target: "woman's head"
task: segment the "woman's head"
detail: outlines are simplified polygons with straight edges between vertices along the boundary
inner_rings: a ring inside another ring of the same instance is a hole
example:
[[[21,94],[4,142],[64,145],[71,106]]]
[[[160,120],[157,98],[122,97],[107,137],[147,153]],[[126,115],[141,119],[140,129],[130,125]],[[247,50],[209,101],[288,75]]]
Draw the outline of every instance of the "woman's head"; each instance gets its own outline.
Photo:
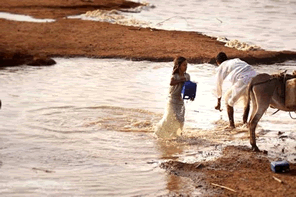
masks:
[[[227,55],[223,52],[220,52],[216,57],[216,63],[219,65],[223,62],[227,60],[228,59]]]
[[[178,57],[177,56],[174,60],[174,63],[173,74],[177,73],[181,73],[181,72],[185,73],[187,69],[187,59],[181,56]]]

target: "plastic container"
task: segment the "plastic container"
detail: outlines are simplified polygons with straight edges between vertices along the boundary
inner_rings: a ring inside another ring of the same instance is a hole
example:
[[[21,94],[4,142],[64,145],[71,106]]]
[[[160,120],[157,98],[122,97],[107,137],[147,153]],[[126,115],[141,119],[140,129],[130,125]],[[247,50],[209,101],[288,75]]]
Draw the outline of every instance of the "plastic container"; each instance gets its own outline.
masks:
[[[185,81],[187,82],[184,82],[184,84],[182,88],[182,98],[185,99],[194,99],[196,95],[196,90],[197,84],[193,82],[189,81]]]
[[[274,161],[272,162],[271,163],[271,169],[272,171],[277,173],[282,172],[286,172],[290,170],[289,165],[290,164],[286,161]]]
[[[296,78],[288,80],[286,82],[286,89],[285,106],[288,108],[296,108]]]

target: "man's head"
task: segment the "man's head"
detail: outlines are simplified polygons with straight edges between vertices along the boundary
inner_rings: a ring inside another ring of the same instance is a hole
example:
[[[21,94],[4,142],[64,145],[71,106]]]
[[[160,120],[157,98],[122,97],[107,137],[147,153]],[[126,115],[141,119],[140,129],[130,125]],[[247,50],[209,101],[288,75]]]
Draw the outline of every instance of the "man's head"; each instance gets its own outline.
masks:
[[[223,62],[227,60],[228,59],[227,55],[223,52],[220,52],[216,57],[216,63],[219,65]]]

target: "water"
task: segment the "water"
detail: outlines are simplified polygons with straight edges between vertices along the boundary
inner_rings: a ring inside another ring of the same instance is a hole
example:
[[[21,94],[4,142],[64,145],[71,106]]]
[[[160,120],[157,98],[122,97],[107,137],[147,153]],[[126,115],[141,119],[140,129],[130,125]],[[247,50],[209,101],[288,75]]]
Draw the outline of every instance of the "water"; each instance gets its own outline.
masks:
[[[35,22],[39,23],[48,22],[53,22],[56,20],[52,19],[37,19],[27,15],[13,14],[4,12],[0,12],[0,18],[4,18],[4,19],[17,21],[26,22]]]
[[[140,20],[151,22],[151,26],[163,29],[174,30],[193,31],[216,37],[225,37],[231,40],[236,39],[242,42],[258,45],[265,49],[278,51],[281,50],[296,50],[296,0],[265,0],[261,1],[255,0],[237,2],[232,0],[189,0],[185,2],[181,1],[176,1],[164,0],[160,1],[154,0],[147,0],[150,4],[155,5],[155,9],[144,9],[141,13],[133,14],[128,14],[133,17]]]
[[[185,2],[174,0],[164,0],[160,1],[156,0],[145,0],[150,6],[135,10],[140,12],[133,13],[121,12],[122,16],[126,16],[126,20],[122,23],[130,25],[135,25],[131,20],[135,19],[143,22],[137,25],[148,26],[161,29],[199,32],[210,36],[219,37],[225,37],[231,40],[235,39],[253,45],[257,45],[264,49],[277,51],[284,50],[296,51],[296,0],[254,0],[239,2],[232,0],[189,0]],[[0,18],[5,18],[10,20],[40,22],[51,22],[56,21],[51,19],[35,19],[31,17],[0,12]],[[74,18],[81,18],[89,20],[99,20],[98,18],[88,17],[82,15]],[[107,21],[115,23],[118,21],[112,19],[108,19],[104,18],[103,21]],[[138,0],[133,0],[136,2],[143,2]],[[113,15],[116,19],[119,16]],[[154,8],[151,8],[152,4]],[[73,16],[68,17],[73,18]]]
[[[1,160],[1,170],[0,192],[7,196],[19,195],[32,196],[48,195],[79,196],[134,196],[138,195],[149,196],[165,195],[172,191],[179,192],[185,191],[190,194],[197,192],[189,186],[190,181],[167,174],[158,167],[160,163],[168,159],[177,159],[188,162],[203,161],[211,158],[207,153],[215,151],[213,147],[209,146],[203,147],[203,143],[198,142],[191,146],[166,142],[156,139],[153,135],[153,127],[161,118],[165,106],[170,74],[172,67],[171,63],[136,62],[121,60],[105,60],[81,58],[70,59],[56,58],[57,64],[51,67],[14,67],[1,69],[1,98],[3,106],[0,112]],[[212,80],[214,66],[207,64],[200,65],[190,64],[188,70],[192,79],[198,81],[197,96],[195,101],[186,103],[186,113],[185,132],[192,132],[196,129],[211,129],[215,127],[214,122],[221,118],[227,120],[226,113],[217,113],[214,109],[216,100],[213,96],[211,90],[214,86]],[[269,115],[264,116],[260,124],[267,130],[289,132],[296,126],[285,113],[279,113],[276,118],[269,114],[274,111],[268,111]],[[276,71],[280,69],[293,70],[293,62],[279,66],[269,66],[268,70]],[[243,109],[237,106],[235,114],[238,121]],[[255,67],[260,71],[266,71],[266,67]],[[248,141],[244,141],[243,145],[248,145]],[[265,144],[259,141],[257,145]]]
[[[77,58],[71,59],[55,58],[57,64],[51,67],[36,67],[22,66],[0,69],[0,97],[3,105],[0,111],[0,175],[0,193],[4,196],[157,196],[180,193],[198,196],[200,191],[192,186],[191,180],[168,174],[158,167],[160,163],[172,159],[188,162],[203,161],[213,159],[219,155],[223,146],[230,144],[249,145],[248,139],[243,139],[248,133],[238,133],[231,141],[220,139],[218,144],[208,143],[202,139],[185,139],[169,142],[158,139],[153,135],[153,127],[161,118],[164,111],[172,67],[172,63],[135,62],[122,60]],[[140,13],[123,13],[127,16],[150,22],[154,26],[165,29],[201,32],[208,35],[224,36],[230,39],[236,39],[258,45],[269,50],[295,50],[295,1],[252,1],[240,2],[211,0],[209,1],[189,1],[185,3],[177,1],[148,1],[157,7],[154,9],[144,10]],[[197,96],[194,102],[186,102],[185,133],[195,134],[201,132],[206,133],[216,129],[215,122],[222,120],[227,121],[225,106],[222,112],[215,111],[216,99],[212,94],[214,69],[214,65],[206,64],[188,64],[188,71],[192,80],[197,82]],[[257,131],[260,136],[257,143],[260,149],[268,149],[270,156],[280,156],[291,162],[295,162],[295,138],[295,123],[286,112],[279,112],[275,115],[271,115],[275,110],[269,109],[260,122]],[[295,60],[281,64],[255,67],[258,72],[272,73],[287,70],[290,74],[295,68]],[[235,109],[235,122],[241,121],[242,107],[238,105]],[[278,137],[278,131],[283,132],[283,138]],[[230,84],[224,83],[224,90]],[[285,153],[280,152],[281,148],[285,148]]]

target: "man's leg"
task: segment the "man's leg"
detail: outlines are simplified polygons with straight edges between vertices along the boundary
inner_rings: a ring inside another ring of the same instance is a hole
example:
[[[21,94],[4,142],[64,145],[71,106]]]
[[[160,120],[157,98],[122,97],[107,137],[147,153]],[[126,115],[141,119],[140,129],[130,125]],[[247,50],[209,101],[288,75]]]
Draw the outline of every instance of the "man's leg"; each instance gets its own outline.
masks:
[[[248,116],[250,108],[248,104],[247,103],[247,84],[244,83],[243,80],[238,80],[232,87],[232,94],[228,101],[229,109],[228,115],[231,116],[231,113],[233,114],[231,107],[232,106],[241,98],[243,99],[244,105],[243,124],[247,123]]]
[[[233,92],[233,88],[230,88],[225,94],[225,102],[227,107],[227,111],[230,125],[228,126],[231,128],[235,128],[234,119],[234,111],[233,106],[231,106],[229,105],[229,101],[232,97]]]
[[[227,110],[230,126],[231,128],[235,128],[234,119],[234,108],[232,106],[228,105],[227,106]]]
[[[247,85],[242,82],[244,81],[239,80],[233,87],[232,95],[228,102],[228,105],[232,106],[241,98],[242,98],[244,106],[243,121],[244,125],[247,121],[249,112],[250,109],[247,103]]]

